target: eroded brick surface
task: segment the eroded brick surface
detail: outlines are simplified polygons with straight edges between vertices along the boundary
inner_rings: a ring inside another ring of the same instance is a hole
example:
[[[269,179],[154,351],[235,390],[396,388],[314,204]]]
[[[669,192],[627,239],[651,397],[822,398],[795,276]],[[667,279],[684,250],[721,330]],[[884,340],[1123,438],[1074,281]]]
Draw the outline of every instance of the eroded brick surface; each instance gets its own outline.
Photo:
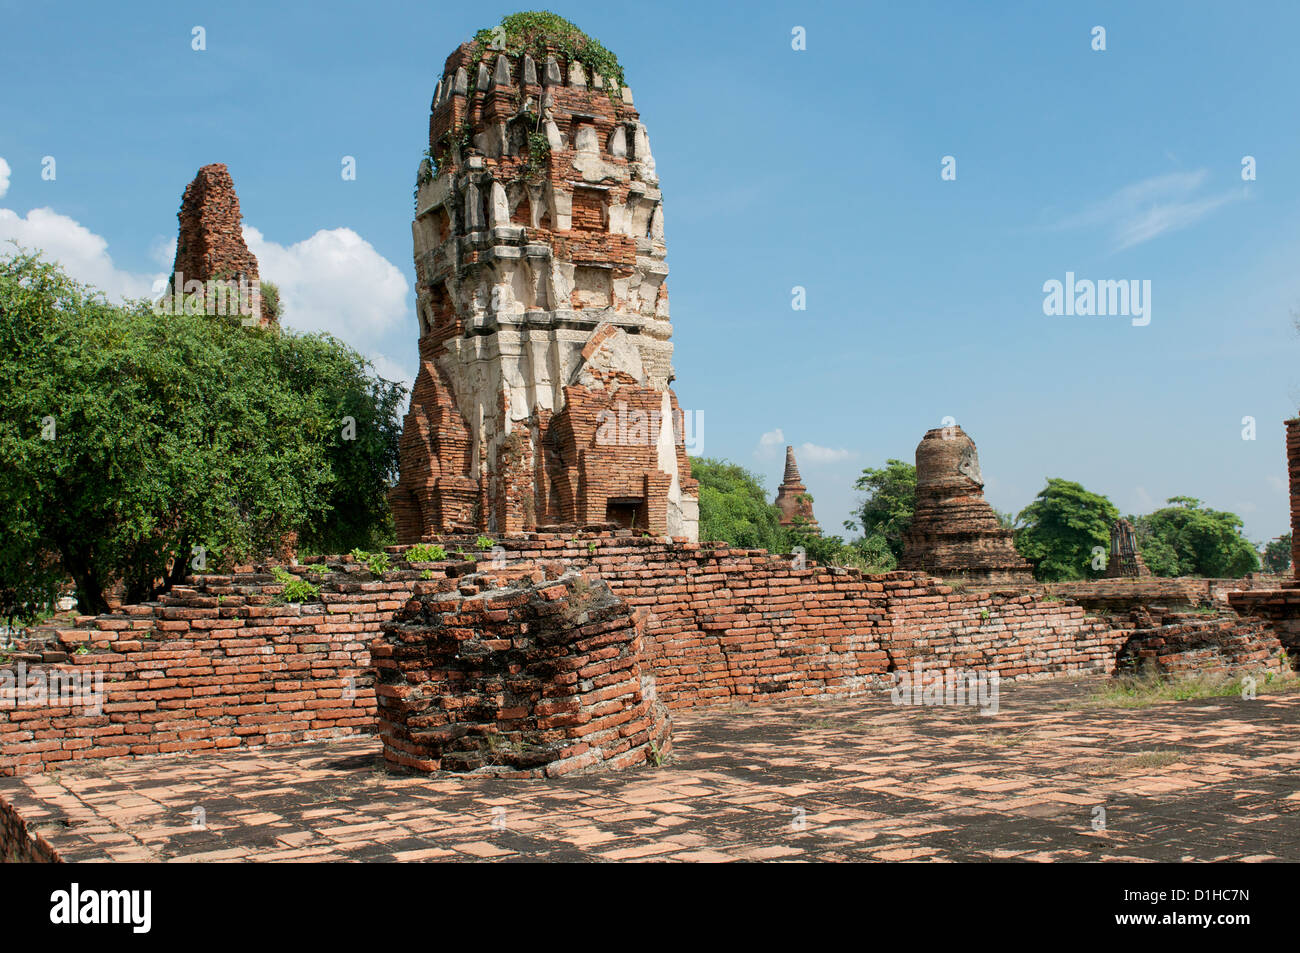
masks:
[[[373,645],[380,734],[388,763],[422,771],[455,771],[502,775],[532,774],[550,776],[655,762],[671,751],[669,715],[655,698],[654,679],[643,653],[640,626],[630,606],[600,580],[573,571],[524,569],[504,579],[488,574],[467,575],[445,591],[428,591],[421,585]]]
[[[266,325],[261,309],[258,263],[242,237],[242,217],[232,178],[225,163],[214,163],[201,168],[185,190],[178,215],[179,231],[170,287],[179,292],[212,294],[210,282],[223,282],[233,294],[248,290],[247,301],[236,297],[232,306],[229,301],[221,313],[234,314],[242,302],[249,320]],[[211,305],[204,304],[212,314]]]

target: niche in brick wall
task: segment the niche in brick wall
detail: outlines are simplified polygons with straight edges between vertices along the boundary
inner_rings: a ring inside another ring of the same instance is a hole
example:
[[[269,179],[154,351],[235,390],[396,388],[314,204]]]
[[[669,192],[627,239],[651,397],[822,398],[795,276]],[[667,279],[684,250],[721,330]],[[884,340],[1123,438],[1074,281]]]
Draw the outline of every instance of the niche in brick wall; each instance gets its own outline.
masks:
[[[606,194],[603,190],[580,187],[575,187],[573,192],[572,209],[572,222],[574,230],[589,231],[605,231],[607,227],[605,206]]]
[[[433,322],[433,326],[440,327],[450,323],[454,317],[454,309],[451,298],[444,283],[436,283],[431,288],[429,303],[429,311]]]
[[[610,498],[606,504],[606,522],[615,524],[619,527],[624,529],[645,528],[647,524],[644,498]]]

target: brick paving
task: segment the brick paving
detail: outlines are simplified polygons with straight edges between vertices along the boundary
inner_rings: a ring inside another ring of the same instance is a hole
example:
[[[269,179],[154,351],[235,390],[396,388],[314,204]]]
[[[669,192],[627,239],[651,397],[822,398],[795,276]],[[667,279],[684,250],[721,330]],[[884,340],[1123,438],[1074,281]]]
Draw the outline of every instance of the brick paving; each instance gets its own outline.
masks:
[[[518,780],[395,774],[386,769],[374,737],[282,747],[90,763],[41,775],[0,779],[0,794],[66,861],[680,860],[1044,860],[1300,860],[1300,693],[1166,703],[1142,709],[1095,708],[1084,704],[1099,680],[1003,686],[1000,713],[982,717],[975,709],[895,707],[887,696],[678,712],[674,756],[664,767],[554,780]],[[1105,807],[1105,830],[1094,830],[1097,807]],[[195,829],[196,807],[205,811],[206,827]]]

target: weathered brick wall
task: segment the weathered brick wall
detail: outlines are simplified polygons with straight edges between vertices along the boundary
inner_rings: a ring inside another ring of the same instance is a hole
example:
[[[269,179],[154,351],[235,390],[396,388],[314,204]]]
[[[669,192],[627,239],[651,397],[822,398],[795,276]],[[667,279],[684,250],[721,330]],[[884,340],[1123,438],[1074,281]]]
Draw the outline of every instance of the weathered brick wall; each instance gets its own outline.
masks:
[[[1082,606],[1012,589],[956,591],[923,574],[893,573],[886,577],[886,593],[889,609],[889,649],[891,664],[900,671],[920,659],[927,667],[995,671],[1003,678],[1041,677],[1060,674],[1110,674],[1123,635],[1109,623],[1086,615]]]
[[[654,681],[642,650],[641,625],[628,604],[614,595],[603,581],[551,563],[544,567],[525,567],[510,573],[477,573],[457,579],[417,584],[415,594],[373,644],[379,723],[385,758],[392,764],[421,771],[448,770],[500,776],[549,776],[657,762],[670,749],[670,721],[666,708],[655,700]]]
[[[795,564],[791,557],[708,544],[678,544],[625,531],[611,534],[537,534],[504,540],[495,554],[475,550],[475,536],[445,538],[450,561],[428,566],[395,560],[396,568],[377,580],[348,557],[328,560],[331,571],[317,576],[322,601],[295,606],[277,602],[281,588],[266,574],[198,577],[157,603],[133,606],[50,633],[57,651],[86,650],[63,663],[32,663],[59,670],[103,670],[105,700],[102,714],[47,706],[0,709],[0,773],[31,772],[71,760],[281,743],[375,729],[377,710],[370,675],[370,644],[422,582],[446,584],[474,567],[456,552],[477,553],[480,569],[557,561],[576,570],[589,569],[643,616],[644,658],[654,673],[659,697],[672,709],[724,702],[851,694],[891,685],[892,673],[921,658],[928,666],[994,670],[1008,678],[1111,671],[1121,634],[1072,605],[1013,590],[959,591],[917,572],[866,576],[857,571]]]
[[[319,603],[276,604],[281,588],[269,575],[207,576],[194,580],[196,588],[179,588],[158,602],[124,607],[119,611],[81,620],[76,627],[49,632],[53,647],[67,653],[68,662],[50,663],[12,659],[0,668],[12,671],[21,660],[29,673],[102,673],[102,712],[84,704],[0,706],[0,774],[37,772],[66,761],[285,743],[374,730],[374,695],[369,667],[369,641],[409,597],[418,572],[391,573],[381,582],[353,565],[350,573],[332,574]]]
[[[1145,605],[1176,606],[1228,606],[1232,592],[1275,587],[1279,577],[1252,574],[1242,578],[1157,577],[1153,576],[1111,578],[1074,582],[1044,583],[1041,588],[1047,593],[1077,602],[1085,607],[1103,610],[1122,610]]]
[[[1117,671],[1128,673],[1151,672],[1155,674],[1183,677],[1196,675],[1224,677],[1252,673],[1270,673],[1278,675],[1290,671],[1279,640],[1265,621],[1228,615],[1220,617],[1207,617],[1189,613],[1159,613],[1152,617],[1141,618],[1145,613],[1133,613],[1133,627],[1117,656]]]
[[[1271,589],[1253,589],[1228,593],[1228,604],[1241,615],[1266,620],[1283,645],[1300,665],[1300,588],[1280,587]]]
[[[540,534],[501,542],[505,561],[555,559],[597,572],[618,596],[647,611],[647,648],[663,699],[674,709],[743,698],[749,700],[852,693],[888,686],[893,672],[918,657],[933,665],[992,669],[1009,678],[1083,672],[1110,673],[1121,638],[1107,623],[1086,616],[1082,608],[1020,590],[959,591],[921,573],[899,572],[873,576],[850,570],[816,566],[797,569],[791,557],[709,544],[669,544],[659,539],[629,534],[571,535]]]
[[[1300,579],[1300,418],[1286,420],[1286,446],[1288,469],[1292,538],[1292,570],[1294,578]]]
[[[58,863],[57,854],[45,838],[38,832],[31,829],[20,814],[18,808],[4,799],[0,799],[0,863]],[[22,805],[22,807],[34,807],[31,805]],[[37,806],[36,813],[40,810]]]

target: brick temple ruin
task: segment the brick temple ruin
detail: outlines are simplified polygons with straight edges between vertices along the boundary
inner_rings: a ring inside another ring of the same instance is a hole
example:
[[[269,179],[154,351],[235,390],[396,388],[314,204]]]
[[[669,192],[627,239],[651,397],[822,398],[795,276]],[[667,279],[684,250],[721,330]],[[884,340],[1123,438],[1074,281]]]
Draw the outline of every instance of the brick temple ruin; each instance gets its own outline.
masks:
[[[655,764],[672,748],[671,713],[699,706],[852,696],[887,689],[914,664],[939,672],[979,671],[1014,680],[1147,670],[1166,674],[1275,675],[1287,669],[1283,644],[1300,653],[1300,579],[1257,587],[1256,580],[1173,580],[1134,576],[1060,585],[1036,585],[987,501],[975,443],[957,426],[929,431],[917,448],[917,506],[900,571],[874,574],[718,543],[696,542],[696,486],[675,427],[660,194],[645,133],[626,90],[557,55],[490,54],[469,43],[450,56],[434,97],[429,139],[438,168],[424,167],[414,225],[422,362],[401,445],[401,480],[392,496],[400,543],[388,549],[392,564],[374,569],[349,554],[193,576],[158,599],[35,631],[0,664],[0,693],[22,679],[99,675],[95,697],[43,696],[42,705],[0,707],[0,775],[42,772],[78,761],[204,752],[374,734],[388,764],[405,770],[532,778]],[[240,253],[238,206],[223,166],[208,166],[188,190],[176,268],[256,270]],[[40,840],[0,801],[0,848],[29,857]],[[791,450],[787,451],[782,516],[813,515]],[[1287,423],[1294,526],[1300,508],[1300,420]],[[311,583],[317,594],[299,603],[285,599],[285,571]],[[1137,546],[1121,533],[1120,554]]]
[[[802,481],[792,447],[787,445],[783,479],[778,489],[774,504],[780,512],[779,522],[782,526],[789,527],[797,526],[812,532],[819,532],[819,525],[813,513],[812,499]]]
[[[1027,583],[1032,581],[1031,565],[1015,550],[1012,531],[1004,528],[983,495],[984,483],[975,444],[958,425],[929,430],[916,448],[916,506],[912,522],[905,534],[900,568],[917,570],[943,577],[986,583]]]
[[[168,286],[168,296],[198,296],[208,313],[241,314],[246,323],[266,327],[272,319],[263,314],[258,263],[243,239],[240,206],[229,170],[222,162],[201,167],[185,190],[178,213],[179,227],[174,263]]]
[[[429,156],[421,163],[413,229],[420,365],[400,445],[400,480],[389,496],[400,544],[442,533],[470,530],[508,534],[555,526],[618,526],[692,541],[698,537],[698,496],[682,438],[681,415],[674,392],[662,195],[648,136],[627,88],[547,44],[545,56],[495,51],[471,41],[449,55],[435,90],[429,123]]]

